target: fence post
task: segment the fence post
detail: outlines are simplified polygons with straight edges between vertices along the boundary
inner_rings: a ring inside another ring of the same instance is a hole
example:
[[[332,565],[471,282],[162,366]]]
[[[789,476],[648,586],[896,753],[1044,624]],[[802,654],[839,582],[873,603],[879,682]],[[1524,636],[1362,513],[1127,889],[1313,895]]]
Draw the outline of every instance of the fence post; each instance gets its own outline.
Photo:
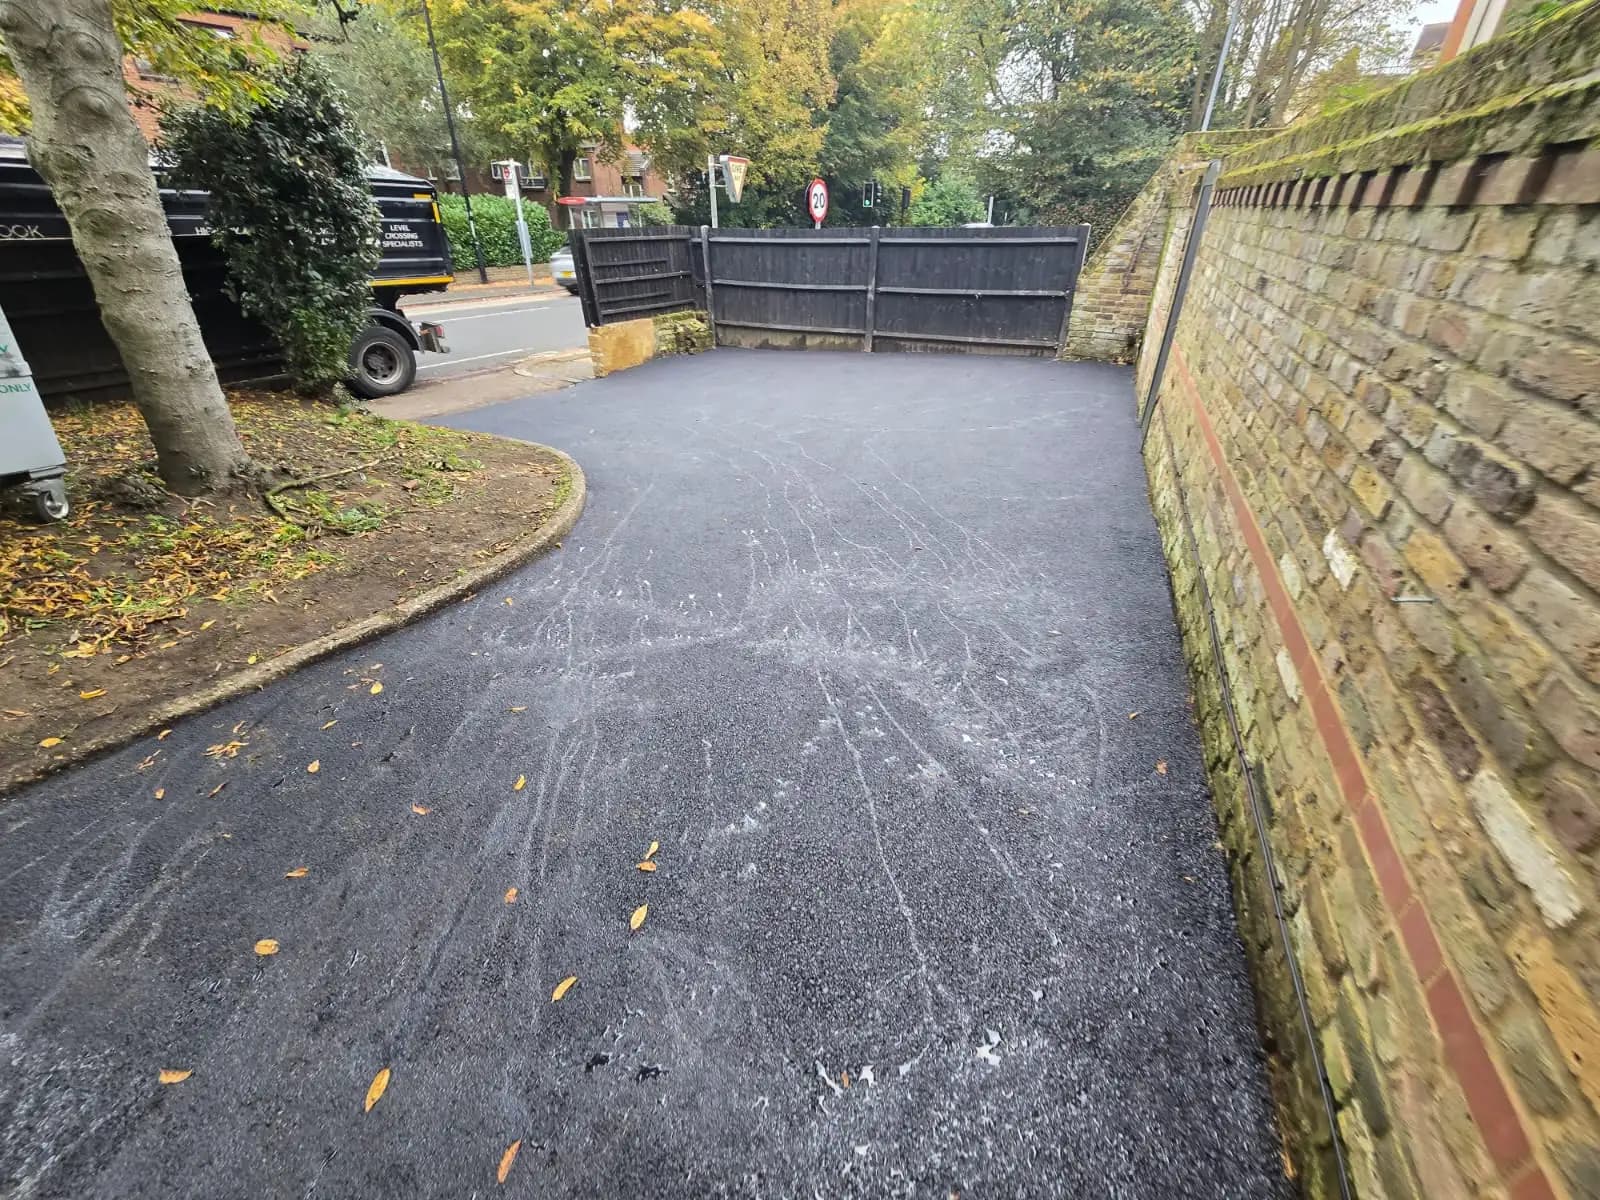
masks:
[[[878,269],[880,230],[880,226],[872,226],[870,233],[870,239],[865,321],[865,352],[873,352],[874,346],[876,286]]]
[[[572,242],[575,268],[578,277],[580,299],[586,326],[599,327],[601,323],[598,300],[592,275],[592,265],[588,253],[587,240],[584,231],[574,231]]]
[[[710,228],[703,224],[700,228],[701,247],[707,317],[711,333],[712,345],[716,346],[716,323],[714,299],[714,282],[712,274],[710,251]]]

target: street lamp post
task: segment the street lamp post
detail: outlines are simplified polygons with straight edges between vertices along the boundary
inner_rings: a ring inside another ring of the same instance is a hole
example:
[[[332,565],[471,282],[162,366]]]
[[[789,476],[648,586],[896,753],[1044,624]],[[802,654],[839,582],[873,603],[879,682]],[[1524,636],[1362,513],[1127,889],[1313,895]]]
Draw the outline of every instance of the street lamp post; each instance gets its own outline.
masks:
[[[461,153],[451,106],[442,71],[440,58],[434,34],[428,0],[421,0],[421,6],[450,138],[452,153],[458,171],[469,231],[476,257],[478,272],[482,283],[488,283],[485,258],[475,225],[470,198],[470,192]]]

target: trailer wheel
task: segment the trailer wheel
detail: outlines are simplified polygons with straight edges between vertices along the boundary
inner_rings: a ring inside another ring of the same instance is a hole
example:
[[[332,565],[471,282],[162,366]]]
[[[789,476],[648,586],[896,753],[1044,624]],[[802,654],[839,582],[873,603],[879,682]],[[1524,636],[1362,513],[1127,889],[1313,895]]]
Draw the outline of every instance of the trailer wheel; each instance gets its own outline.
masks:
[[[413,349],[404,337],[392,329],[374,324],[363,330],[353,343],[349,359],[352,390],[368,399],[395,395],[407,389],[414,380],[417,368]]]

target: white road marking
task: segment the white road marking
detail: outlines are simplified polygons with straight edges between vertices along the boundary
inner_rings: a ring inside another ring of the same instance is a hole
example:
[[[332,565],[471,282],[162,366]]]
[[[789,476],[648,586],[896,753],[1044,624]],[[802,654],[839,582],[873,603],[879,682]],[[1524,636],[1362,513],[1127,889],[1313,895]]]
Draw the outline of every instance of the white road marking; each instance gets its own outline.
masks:
[[[452,317],[443,312],[424,313],[419,319],[429,319],[454,325],[467,321],[497,318],[516,315],[521,312],[531,311],[547,307],[550,302],[528,304],[522,308]]]
[[[526,348],[520,348],[505,351],[478,355],[460,358],[447,357],[442,361],[423,364],[418,367],[419,372],[437,368],[476,361],[512,356],[527,356],[538,352]]]

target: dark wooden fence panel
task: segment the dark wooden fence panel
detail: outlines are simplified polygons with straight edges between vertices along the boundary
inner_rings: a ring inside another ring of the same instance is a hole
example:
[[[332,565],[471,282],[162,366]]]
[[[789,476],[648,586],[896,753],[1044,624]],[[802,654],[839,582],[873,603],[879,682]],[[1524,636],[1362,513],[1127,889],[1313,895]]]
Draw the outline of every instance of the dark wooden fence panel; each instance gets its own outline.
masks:
[[[574,239],[574,256],[578,271],[586,323],[599,325],[689,308],[704,307],[703,288],[699,278],[698,229],[684,226],[583,230]]]
[[[1088,226],[991,229],[705,229],[599,230],[582,232],[575,245],[587,321],[595,325],[698,305],[708,310],[720,340],[762,344],[789,337],[791,344],[856,344],[865,349],[981,349],[1002,353],[1054,354],[1063,342],[1089,234]],[[825,335],[814,342],[790,335]]]

